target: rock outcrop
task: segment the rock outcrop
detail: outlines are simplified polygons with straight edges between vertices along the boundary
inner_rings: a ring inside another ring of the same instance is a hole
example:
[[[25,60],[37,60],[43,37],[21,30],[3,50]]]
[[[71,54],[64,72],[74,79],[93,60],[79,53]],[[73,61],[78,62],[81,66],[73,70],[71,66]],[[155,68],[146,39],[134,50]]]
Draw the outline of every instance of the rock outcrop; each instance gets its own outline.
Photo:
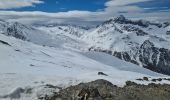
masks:
[[[55,93],[57,94],[52,97],[44,100],[169,100],[170,98],[170,85],[166,85],[154,84],[152,83],[148,85],[140,85],[130,81],[127,81],[125,86],[121,88],[122,87],[118,87],[107,81],[100,79],[102,80],[97,80],[92,82],[86,83],[82,83],[78,85],[69,87],[65,89],[59,91],[59,93]]]

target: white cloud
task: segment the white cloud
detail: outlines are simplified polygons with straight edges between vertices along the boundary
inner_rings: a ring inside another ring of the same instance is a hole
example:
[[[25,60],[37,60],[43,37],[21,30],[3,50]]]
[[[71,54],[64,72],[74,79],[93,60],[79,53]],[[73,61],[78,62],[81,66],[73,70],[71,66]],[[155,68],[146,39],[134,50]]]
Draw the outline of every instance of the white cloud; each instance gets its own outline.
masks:
[[[37,0],[0,0],[0,9],[5,9],[18,8],[30,6],[34,6],[34,4],[38,4],[43,3],[43,1]]]
[[[142,9],[148,10],[161,9],[168,9],[168,7],[147,7],[149,8],[144,8]]]
[[[152,0],[110,0],[110,1],[105,4],[105,5],[109,7],[118,6],[125,6],[130,4],[142,2],[150,1]]]
[[[9,20],[12,21],[19,21],[23,23],[29,23],[50,22],[65,23],[78,24],[82,25],[86,25],[92,23],[92,24],[104,21],[111,17],[116,16],[120,14],[119,12],[125,12],[123,13],[126,17],[131,18],[136,18],[134,19],[141,18],[151,20],[169,20],[170,13],[168,12],[161,12],[161,11],[146,13],[145,11],[148,9],[141,8],[137,6],[133,5],[129,5],[131,4],[149,1],[152,1],[150,0],[110,0],[105,4],[106,8],[102,10],[97,10],[96,12],[86,11],[79,11],[77,10],[65,12],[51,13],[44,12],[38,11],[29,12],[23,11],[25,12],[7,11],[0,11],[0,18],[4,18]]]

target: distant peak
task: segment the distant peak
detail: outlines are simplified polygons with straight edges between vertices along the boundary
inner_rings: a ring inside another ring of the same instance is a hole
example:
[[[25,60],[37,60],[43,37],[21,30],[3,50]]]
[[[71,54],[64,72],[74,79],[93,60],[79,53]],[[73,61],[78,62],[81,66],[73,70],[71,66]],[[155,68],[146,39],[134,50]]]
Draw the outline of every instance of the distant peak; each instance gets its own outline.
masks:
[[[122,15],[117,16],[119,17],[114,17],[104,22],[102,25],[106,24],[117,23],[124,23],[127,19]]]
[[[117,16],[119,17],[114,18],[115,21],[125,21],[126,20],[125,16],[121,15]]]

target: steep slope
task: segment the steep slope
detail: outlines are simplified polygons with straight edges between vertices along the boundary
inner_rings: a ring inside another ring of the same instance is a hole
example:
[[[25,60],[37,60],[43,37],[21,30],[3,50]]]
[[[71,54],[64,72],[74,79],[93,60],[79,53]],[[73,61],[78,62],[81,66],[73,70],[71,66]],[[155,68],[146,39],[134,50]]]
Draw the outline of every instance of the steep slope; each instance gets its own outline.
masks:
[[[157,72],[166,74],[170,75],[170,46],[170,35],[168,34],[169,30],[169,24],[167,23],[161,23],[151,22],[143,20],[131,20],[127,19],[123,16],[119,16],[119,17],[114,18],[107,21],[100,25],[91,32],[83,36],[82,39],[86,41],[90,44],[89,49],[95,51],[104,52],[119,58],[120,59],[142,66]]]
[[[116,85],[123,86],[127,80],[136,80],[137,78],[148,77],[153,77],[151,78],[160,77],[166,77],[143,68],[130,63],[124,62],[112,56],[103,53],[89,52],[78,52],[58,47],[52,47],[42,46],[25,41],[19,40],[18,39],[0,34],[0,56],[1,54],[0,61],[0,76],[1,74],[0,81],[0,99],[6,100],[10,99],[23,100],[37,100],[39,96],[44,96],[51,93],[58,92],[52,88],[46,86],[50,84],[55,86],[60,89],[72,85],[77,84],[81,82],[87,82],[92,81],[98,79],[105,79],[111,82]],[[108,75],[98,75],[98,72],[102,72]],[[141,82],[146,84],[150,81],[146,82]],[[164,81],[163,83],[168,83],[168,81]]]

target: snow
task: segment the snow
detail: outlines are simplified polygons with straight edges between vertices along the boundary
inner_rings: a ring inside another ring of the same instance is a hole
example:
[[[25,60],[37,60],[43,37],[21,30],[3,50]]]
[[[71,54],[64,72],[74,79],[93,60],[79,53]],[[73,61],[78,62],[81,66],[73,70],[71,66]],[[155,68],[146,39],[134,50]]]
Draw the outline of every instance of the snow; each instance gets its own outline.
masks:
[[[138,78],[146,76],[151,77],[166,77],[163,75],[155,73],[143,68],[120,60],[107,54],[83,51],[77,51],[71,50],[67,48],[62,48],[58,47],[58,48],[43,46],[28,42],[20,40],[0,34],[0,40],[7,42],[12,46],[8,46],[4,44],[0,43],[0,83],[0,97],[7,95],[10,97],[12,93],[14,96],[18,95],[18,89],[24,89],[28,87],[32,88],[34,92],[31,94],[19,93],[21,97],[15,99],[22,100],[37,100],[37,94],[42,95],[46,94],[49,91],[56,91],[46,88],[45,90],[44,85],[47,84],[52,84],[59,87],[66,87],[77,84],[81,82],[87,82],[98,79],[105,79],[110,81],[114,84],[119,86],[123,86],[127,80],[134,80]],[[100,76],[96,73],[103,72],[110,76]]]
[[[154,43],[155,46],[159,48],[163,48],[170,49],[170,38],[167,34],[166,36],[166,32],[170,29],[169,26],[165,28],[163,27],[159,27],[155,25],[151,25],[154,24],[159,24],[154,22],[149,22],[152,23],[148,27],[144,27],[136,25],[130,24],[120,24],[113,21],[106,23],[104,23],[98,27],[93,29],[91,29],[91,31],[86,33],[86,34],[81,37],[84,41],[86,41],[91,45],[88,47],[102,48],[100,49],[115,51],[123,52],[124,51],[129,51],[133,49],[130,46],[134,47],[131,45],[129,45],[129,43],[133,43],[133,45],[136,44],[135,47],[139,47],[145,40],[149,40]],[[148,33],[148,35],[140,36],[136,36],[138,35],[134,32],[136,31],[128,31],[123,28],[126,27],[134,27],[143,31],[144,32]],[[145,23],[148,21],[140,20],[144,23]],[[119,31],[117,30],[121,30],[122,32],[122,33]]]
[[[142,44],[145,40],[149,40],[154,43],[155,46],[169,48],[170,41],[164,33],[165,31],[163,28],[158,31],[158,27],[154,26],[148,26],[154,30],[146,29],[136,25],[136,27],[140,28],[145,31],[151,34],[144,36],[138,36],[134,33],[123,30],[122,29],[123,33],[116,31],[124,26],[117,24],[111,24],[107,24],[93,29],[87,30],[78,27],[70,26],[52,26],[48,27],[44,26],[33,28],[20,25],[23,27],[27,27],[21,29],[29,41],[25,41],[17,39],[13,37],[7,36],[0,34],[0,40],[9,43],[11,46],[0,43],[0,100],[8,100],[12,99],[21,100],[37,100],[37,98],[46,95],[53,95],[53,92],[59,91],[59,89],[54,89],[46,87],[46,84],[50,84],[61,88],[65,88],[71,85],[75,85],[82,82],[89,82],[98,79],[104,79],[109,81],[116,85],[120,86],[124,86],[126,81],[129,80],[134,81],[138,83],[147,84],[151,82],[142,82],[136,81],[136,79],[145,77],[156,78],[165,77],[169,77],[164,75],[156,73],[128,62],[123,61],[112,56],[104,53],[96,52],[92,52],[88,51],[88,47],[92,46],[115,51],[128,51]],[[5,22],[0,21],[0,31],[4,32],[4,25],[9,25]],[[109,76],[98,75],[98,72],[103,72]],[[168,81],[163,81],[159,83],[166,83],[170,84]],[[164,39],[166,41],[160,41],[160,39]],[[31,89],[32,93],[26,93],[30,91]],[[161,31],[163,34],[159,35]],[[2,98],[6,96],[8,98]]]

